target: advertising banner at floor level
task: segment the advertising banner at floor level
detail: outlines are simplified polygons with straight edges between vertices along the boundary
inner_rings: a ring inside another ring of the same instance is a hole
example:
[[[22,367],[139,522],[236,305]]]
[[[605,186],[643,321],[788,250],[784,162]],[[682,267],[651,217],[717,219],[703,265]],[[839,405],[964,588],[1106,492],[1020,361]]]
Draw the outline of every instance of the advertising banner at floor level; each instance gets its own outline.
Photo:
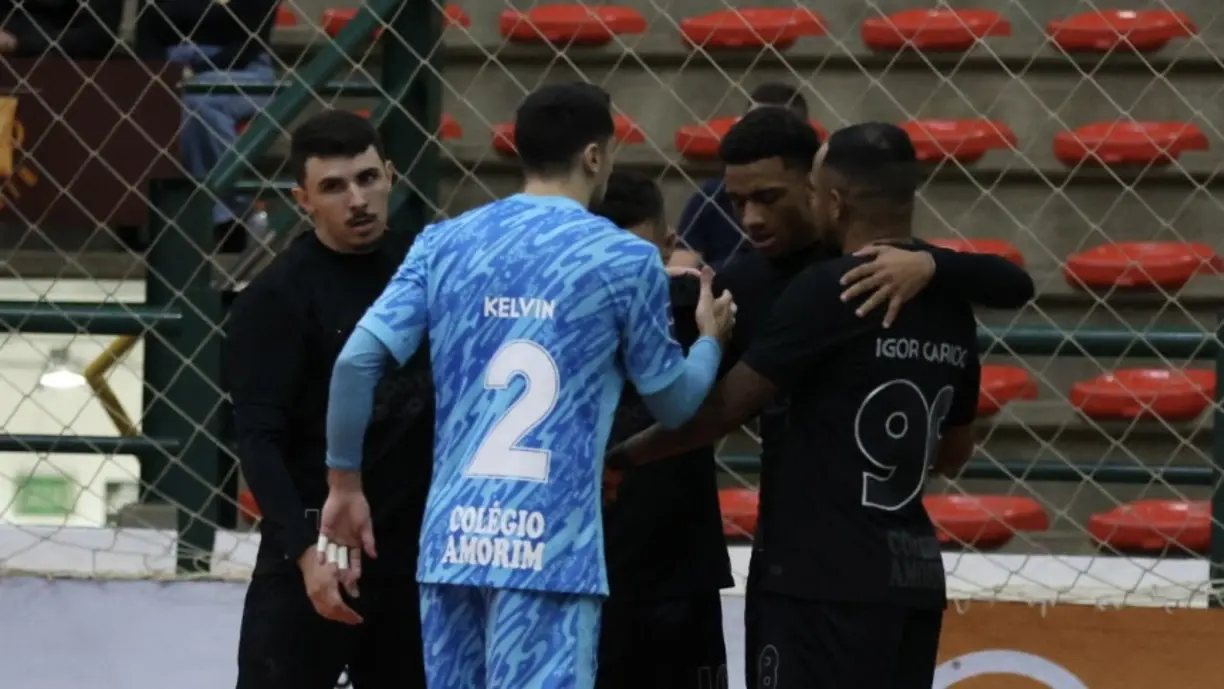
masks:
[[[1155,687],[1224,687],[1220,675],[1219,649],[1224,638],[1224,610],[1143,608],[1133,607],[1100,609],[1096,607],[1064,604],[1042,606],[1016,603],[971,602],[960,610],[951,607],[945,615],[939,665],[933,689],[1131,689],[1151,689]]]

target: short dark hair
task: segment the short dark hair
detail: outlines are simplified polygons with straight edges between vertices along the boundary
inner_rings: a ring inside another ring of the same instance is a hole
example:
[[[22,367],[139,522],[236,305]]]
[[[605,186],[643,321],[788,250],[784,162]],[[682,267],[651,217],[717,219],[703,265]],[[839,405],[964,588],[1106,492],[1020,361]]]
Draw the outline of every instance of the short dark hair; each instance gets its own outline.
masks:
[[[381,144],[376,130],[368,119],[352,112],[342,110],[328,109],[309,118],[296,127],[291,134],[288,166],[299,182],[304,182],[307,161],[312,158],[356,157],[372,146],[382,155]]]
[[[811,170],[814,158],[821,145],[820,137],[810,124],[788,109],[778,108],[763,108],[749,112],[731,127],[723,138],[719,148],[719,158],[726,165],[744,165],[776,157],[781,159],[785,167],[807,172]]]
[[[895,203],[907,203],[912,201],[919,184],[919,168],[916,153],[911,139],[904,130],[892,124],[877,122],[867,122],[846,127],[831,133],[822,165],[836,173],[858,194],[864,194]]]
[[[633,172],[614,170],[610,176],[602,200],[592,208],[592,212],[606,218],[621,228],[629,229],[649,221],[664,221],[664,202],[661,190],[656,182],[648,176]]]
[[[583,149],[591,143],[603,143],[614,134],[610,95],[603,89],[588,83],[577,82],[563,85],[544,86],[531,93],[525,98],[516,111],[514,136],[516,149],[525,171],[529,173],[544,176],[560,174],[568,172]]]
[[[775,82],[770,82],[761,85],[752,90],[749,97],[753,104],[785,107],[790,108],[803,118],[807,118],[809,113],[808,103],[798,89],[786,84]]]

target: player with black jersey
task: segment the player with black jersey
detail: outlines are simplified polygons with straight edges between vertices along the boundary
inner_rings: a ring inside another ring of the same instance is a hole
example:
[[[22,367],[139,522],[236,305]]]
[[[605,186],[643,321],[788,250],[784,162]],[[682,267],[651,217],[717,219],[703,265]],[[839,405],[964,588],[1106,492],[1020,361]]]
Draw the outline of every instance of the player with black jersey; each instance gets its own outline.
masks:
[[[715,290],[730,289],[739,308],[731,341],[724,347],[723,372],[732,368],[766,326],[774,301],[796,275],[813,263],[838,257],[839,249],[822,244],[809,194],[812,164],[821,142],[810,125],[783,108],[762,108],[746,114],[730,129],[720,145],[720,158],[726,167],[724,181],[739,221],[754,247],[716,275]],[[994,308],[1018,308],[1034,296],[1033,280],[1022,270],[1002,257],[958,253],[923,244],[913,247],[871,247],[876,255],[857,269],[847,290],[870,293],[864,306],[890,305],[885,318],[894,318],[898,306],[924,287],[933,293],[966,298],[977,304]],[[762,483],[760,501],[768,504],[770,487],[768,479],[789,412],[785,394],[767,404],[760,415]],[[752,622],[769,537],[759,519],[747,585],[746,618]],[[745,666],[748,687],[757,687],[755,625],[746,628],[747,655]],[[684,450],[682,442],[661,457]],[[617,458],[609,456],[609,466],[614,468]]]
[[[653,428],[615,451],[619,461],[636,465],[717,436],[745,421],[781,393],[790,394],[786,421],[776,430],[776,456],[763,475],[760,528],[768,533],[768,548],[753,554],[760,574],[754,617],[758,687],[853,687],[886,689],[931,686],[945,600],[945,580],[938,542],[921,500],[924,477],[932,469],[954,474],[974,449],[969,426],[974,417],[980,376],[973,311],[968,302],[929,290],[918,294],[886,329],[879,313],[859,316],[860,299],[842,301],[843,278],[865,263],[855,252],[878,242],[909,239],[918,173],[914,147],[902,129],[871,122],[836,131],[818,154],[812,182],[816,222],[825,243],[852,254],[811,265],[794,278],[773,306],[770,321],[692,421],[674,432]]]
[[[434,400],[427,353],[421,353],[382,380],[377,393],[375,419],[367,436],[366,484],[380,550],[377,559],[366,563],[359,591],[342,592],[335,563],[320,562],[316,552],[319,511],[327,495],[324,426],[332,367],[353,327],[384,288],[405,255],[407,241],[386,231],[391,169],[382,157],[374,128],[364,119],[349,112],[327,111],[307,121],[292,133],[290,161],[299,181],[294,196],[313,218],[314,230],[298,237],[239,294],[227,325],[226,374],[233,402],[240,464],[262,514],[260,547],[243,611],[238,654],[238,689],[333,689],[345,668],[355,689],[424,689],[419,600],[415,578],[418,539],[432,463]]]
[[[600,689],[719,689],[726,686],[726,661],[720,591],[733,585],[720,512],[712,444],[636,472],[608,493],[604,508],[605,546],[611,595],[604,603],[596,687]],[[610,176],[603,200],[591,210],[658,246],[665,264],[676,241],[665,220],[662,194],[653,180],[637,174],[616,171]],[[676,273],[671,282],[673,334],[686,349],[699,337],[694,315],[701,285],[698,277]],[[616,443],[650,426],[655,420],[631,386],[625,387],[609,440]]]

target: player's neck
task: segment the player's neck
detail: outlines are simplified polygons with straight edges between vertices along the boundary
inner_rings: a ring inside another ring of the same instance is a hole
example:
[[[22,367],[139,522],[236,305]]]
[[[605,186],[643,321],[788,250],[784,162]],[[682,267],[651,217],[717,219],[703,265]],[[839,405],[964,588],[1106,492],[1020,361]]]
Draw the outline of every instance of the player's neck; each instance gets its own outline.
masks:
[[[335,253],[356,255],[365,254],[372,252],[377,248],[379,242],[377,241],[355,247],[344,244],[335,240],[331,234],[316,227],[314,233],[319,242],[327,248]]]
[[[912,230],[907,225],[898,224],[889,226],[853,227],[846,232],[842,244],[843,254],[848,255],[853,253],[872,243],[887,241],[905,240],[912,237]]]
[[[527,195],[561,197],[572,199],[585,207],[590,204],[590,195],[588,191],[575,189],[574,186],[563,181],[547,180],[529,180],[524,184],[523,193]]]

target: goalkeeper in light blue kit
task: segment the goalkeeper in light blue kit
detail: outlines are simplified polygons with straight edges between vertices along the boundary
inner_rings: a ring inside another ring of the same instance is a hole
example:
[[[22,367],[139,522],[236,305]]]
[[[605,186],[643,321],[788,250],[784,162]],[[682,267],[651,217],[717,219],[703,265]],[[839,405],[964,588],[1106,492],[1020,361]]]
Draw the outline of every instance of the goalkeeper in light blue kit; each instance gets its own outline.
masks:
[[[361,449],[374,387],[385,369],[408,360],[428,335],[437,400],[434,472],[422,532],[419,564],[424,652],[430,689],[585,689],[594,685],[601,602],[609,593],[604,559],[601,508],[602,457],[625,379],[632,381],[659,422],[675,426],[690,418],[710,390],[721,358],[720,340],[731,331],[734,308],[729,292],[714,299],[707,269],[696,319],[703,335],[685,356],[670,332],[669,280],[656,247],[586,210],[601,194],[611,168],[613,124],[607,92],[589,84],[544,87],[528,96],[516,112],[516,143],[527,179],[524,192],[424,229],[384,293],[359,322],[333,372],[327,423],[330,495],[323,511],[319,557],[335,563],[338,576],[354,587],[362,554],[375,555],[368,509],[360,489]]]

